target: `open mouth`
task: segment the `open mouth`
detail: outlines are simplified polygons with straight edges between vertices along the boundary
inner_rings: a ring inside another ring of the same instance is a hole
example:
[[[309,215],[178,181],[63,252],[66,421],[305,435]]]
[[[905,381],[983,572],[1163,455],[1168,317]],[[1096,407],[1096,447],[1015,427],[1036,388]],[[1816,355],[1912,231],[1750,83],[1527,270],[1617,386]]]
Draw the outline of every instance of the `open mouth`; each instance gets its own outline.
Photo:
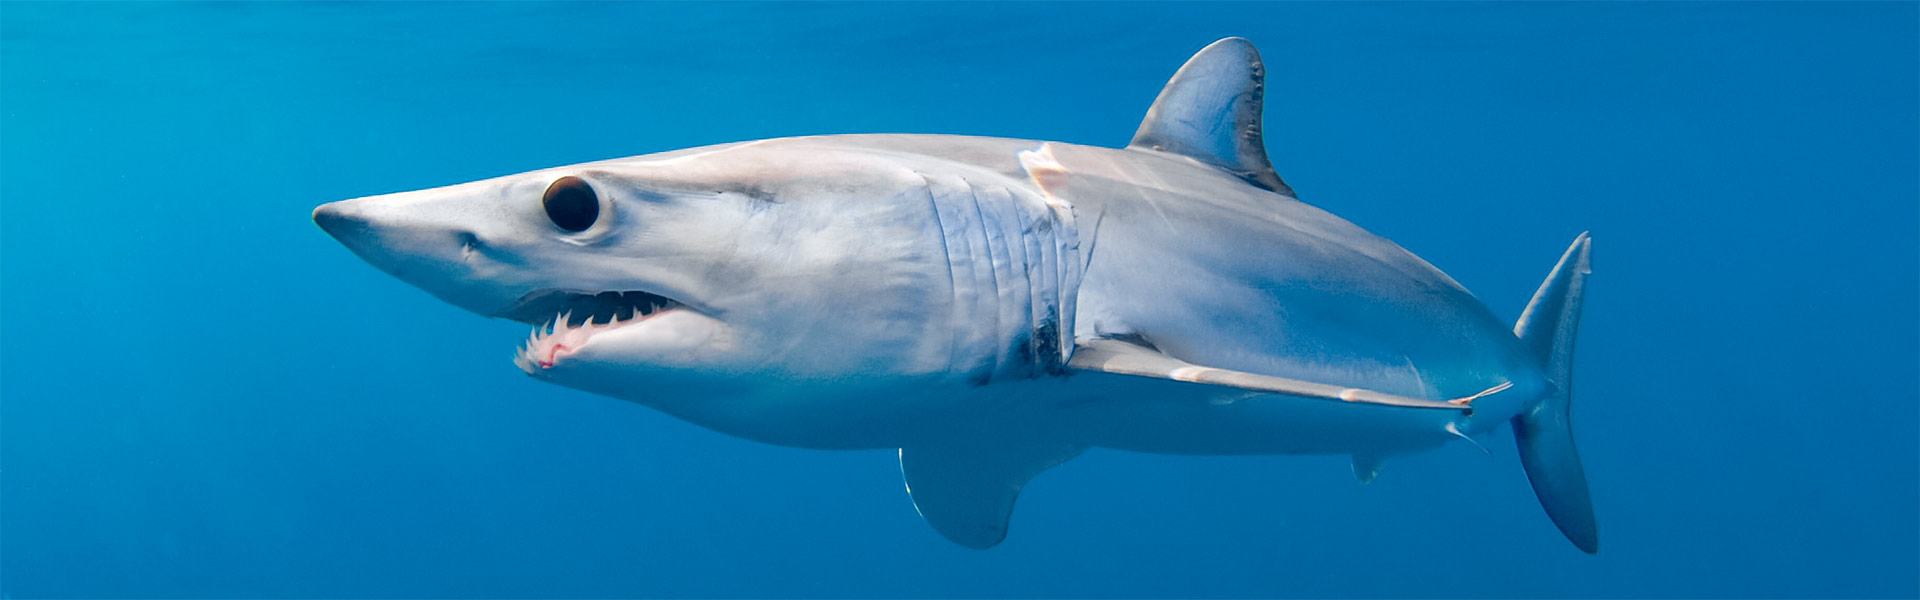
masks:
[[[588,293],[554,290],[541,290],[524,295],[512,308],[498,316],[530,325],[554,325],[560,316],[567,316],[567,325],[578,326],[589,322],[604,323],[617,320],[621,321],[682,307],[681,303],[666,297],[642,291],[612,291]]]
[[[529,373],[553,367],[558,360],[582,347],[595,335],[640,323],[652,317],[684,307],[682,303],[651,293],[638,291],[586,293],[551,290],[529,293],[500,317],[534,325],[534,330],[515,355],[515,363]]]

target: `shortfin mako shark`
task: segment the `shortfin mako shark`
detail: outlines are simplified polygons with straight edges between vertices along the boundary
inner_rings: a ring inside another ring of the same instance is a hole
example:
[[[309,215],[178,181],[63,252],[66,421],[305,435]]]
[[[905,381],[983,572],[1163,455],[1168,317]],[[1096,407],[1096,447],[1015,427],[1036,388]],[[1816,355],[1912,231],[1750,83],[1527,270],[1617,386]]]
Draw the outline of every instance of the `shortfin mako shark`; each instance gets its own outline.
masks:
[[[1230,37],[1203,48],[1171,78],[1126,148],[951,135],[837,135],[748,141],[548,169],[446,187],[333,202],[317,208],[314,221],[367,262],[460,308],[534,325],[513,362],[537,379],[638,403],[723,433],[768,443],[817,449],[895,449],[913,504],[937,532],[962,546],[985,549],[1003,541],[1017,494],[1032,477],[1093,447],[1189,455],[1347,454],[1360,480],[1372,480],[1384,458],[1422,451],[1512,425],[1523,466],[1549,517],[1576,547],[1596,552],[1597,530],[1569,419],[1573,348],[1589,266],[1590,240],[1577,236],[1511,328],[1449,276],[1396,244],[1300,200],[1269,164],[1261,132],[1264,66],[1249,41]]]

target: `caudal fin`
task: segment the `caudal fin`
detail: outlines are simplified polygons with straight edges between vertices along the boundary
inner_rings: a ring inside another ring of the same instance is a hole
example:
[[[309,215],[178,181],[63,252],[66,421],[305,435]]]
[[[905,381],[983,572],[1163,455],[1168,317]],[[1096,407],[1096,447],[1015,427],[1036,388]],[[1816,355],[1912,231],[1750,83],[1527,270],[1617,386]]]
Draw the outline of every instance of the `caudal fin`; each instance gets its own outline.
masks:
[[[1574,241],[1535,294],[1516,325],[1515,333],[1542,363],[1552,384],[1549,393],[1512,419],[1521,461],[1540,503],[1554,523],[1573,544],[1587,553],[1598,553],[1598,536],[1589,490],[1571,430],[1572,362],[1586,279],[1590,271],[1590,238],[1585,232]]]

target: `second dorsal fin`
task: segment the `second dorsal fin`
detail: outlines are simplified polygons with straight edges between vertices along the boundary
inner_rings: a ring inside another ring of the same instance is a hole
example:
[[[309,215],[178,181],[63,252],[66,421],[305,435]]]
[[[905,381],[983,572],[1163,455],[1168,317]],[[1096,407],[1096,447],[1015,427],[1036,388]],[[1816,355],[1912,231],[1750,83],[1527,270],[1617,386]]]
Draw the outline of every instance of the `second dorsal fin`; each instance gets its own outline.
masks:
[[[1265,149],[1261,124],[1264,89],[1264,67],[1256,48],[1244,38],[1232,37],[1214,42],[1190,58],[1159,93],[1128,147],[1183,155],[1231,172],[1252,184],[1284,195],[1295,196],[1293,190],[1273,170]]]

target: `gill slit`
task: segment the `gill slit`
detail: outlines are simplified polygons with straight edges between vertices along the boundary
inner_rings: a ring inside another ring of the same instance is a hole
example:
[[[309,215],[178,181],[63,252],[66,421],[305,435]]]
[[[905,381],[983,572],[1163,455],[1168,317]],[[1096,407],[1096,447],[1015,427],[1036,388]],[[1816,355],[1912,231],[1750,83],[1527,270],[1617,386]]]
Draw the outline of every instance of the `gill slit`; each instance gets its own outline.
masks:
[[[1047,296],[1057,284],[1057,265],[1050,265],[1033,213],[1023,209],[1014,190],[1003,187],[997,190],[1008,198],[1008,206],[1014,214],[1013,228],[1019,236],[1018,244],[1009,243],[1010,255],[1016,249],[1020,255],[1012,263],[1025,280],[1025,287],[1016,286],[1014,291],[1022,296],[1026,321],[1024,329],[1028,332],[1028,348],[1029,366],[1043,364],[1043,352],[1056,351],[1057,340],[1042,340],[1039,335],[1048,319],[1052,318],[1057,300]]]
[[[992,220],[985,230],[995,264],[995,273],[1003,275],[996,304],[1003,326],[1000,332],[996,353],[1003,367],[1011,367],[1014,373],[1021,376],[1028,374],[1038,356],[1035,350],[1033,331],[1043,319],[1038,310],[1045,302],[1036,296],[1034,287],[1036,276],[1043,274],[1033,272],[1026,249],[1033,236],[1022,228],[1027,216],[1010,189],[999,184],[975,188],[978,195],[986,200],[980,209]]]
[[[992,223],[986,217],[987,209],[982,207],[982,198],[973,184],[962,176],[959,181],[971,202],[978,228],[978,236],[968,236],[970,242],[977,241],[979,245],[980,255],[972,257],[977,278],[981,260],[985,259],[986,282],[987,286],[979,300],[991,299],[990,304],[984,312],[990,320],[992,337],[995,341],[988,377],[1001,371],[1003,350],[1008,344],[1000,338],[1004,334],[1000,322],[1000,286],[997,263],[994,259],[992,235],[988,232]]]
[[[950,325],[948,333],[950,337],[949,365],[957,365],[962,353],[962,339],[958,332],[964,324],[959,322],[961,319],[959,282],[953,266],[953,250],[946,227],[945,218],[941,215],[940,203],[932,183],[924,173],[913,171],[914,175],[920,178],[922,190],[926,193],[928,206],[932,213],[934,224],[939,233],[939,239],[942,246],[942,258],[945,262],[945,270],[949,277],[950,311],[949,315]]]

